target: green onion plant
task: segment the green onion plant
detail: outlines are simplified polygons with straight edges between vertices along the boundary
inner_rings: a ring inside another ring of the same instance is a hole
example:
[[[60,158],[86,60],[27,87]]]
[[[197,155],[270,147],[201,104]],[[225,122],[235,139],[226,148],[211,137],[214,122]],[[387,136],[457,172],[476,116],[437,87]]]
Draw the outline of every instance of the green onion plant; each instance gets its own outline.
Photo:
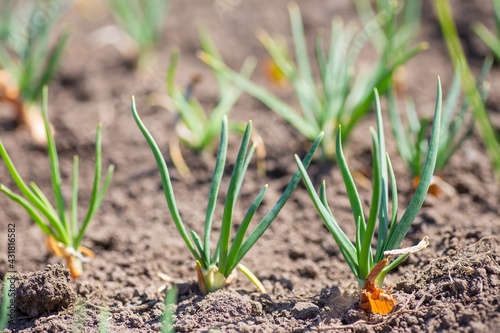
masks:
[[[461,80],[462,89],[471,106],[472,111],[481,137],[493,167],[497,179],[500,183],[500,140],[489,118],[486,107],[482,100],[481,92],[478,89],[475,81],[468,64],[465,54],[461,45],[456,26],[454,21],[450,4],[448,0],[434,0],[437,15],[450,57],[452,63]]]
[[[404,127],[401,118],[397,105],[397,98],[395,89],[391,89],[389,93],[389,115],[390,121],[395,138],[399,154],[409,169],[412,177],[417,180],[420,176],[424,166],[428,148],[427,135],[427,131],[431,121],[426,117],[419,119],[414,105],[411,100],[405,100],[406,111],[408,122],[408,126]],[[458,150],[465,139],[472,133],[474,126],[473,120],[467,121],[466,117],[469,113],[470,109],[470,104],[466,98],[459,104],[461,88],[459,75],[457,73],[454,77],[446,97],[443,103],[443,107],[440,134],[440,138],[435,170],[439,172],[445,167],[454,153]],[[492,66],[492,60],[490,57],[484,64],[480,74],[477,79],[477,84],[482,91],[482,100],[484,104],[490,86],[484,81]]]
[[[137,68],[144,69],[153,62],[160,39],[164,20],[170,4],[170,0],[138,0],[134,1],[128,0],[107,0],[106,3],[111,14],[119,27],[129,35],[137,45]]]
[[[55,36],[54,27],[61,13],[62,6],[51,6],[48,2],[36,1],[28,3],[10,0],[0,1],[0,101],[4,100],[13,104],[18,114],[18,123],[27,126],[35,142],[46,145],[46,140],[43,122],[39,108],[40,99],[44,86],[49,84],[57,70],[69,35],[66,31],[55,37],[55,44],[51,46],[51,41]]]
[[[54,139],[50,129],[47,110],[48,88],[44,87],[42,99],[42,111],[48,143],[48,154],[50,162],[52,186],[56,204],[55,209],[46,196],[34,182],[30,182],[29,187],[24,181],[15,167],[4,146],[0,140],[0,154],[22,195],[15,193],[4,184],[0,184],[0,190],[25,209],[32,219],[49,238],[47,245],[53,252],[67,260],[67,265],[73,277],[77,278],[81,273],[82,269],[81,265],[83,257],[82,253],[92,256],[91,252],[80,245],[89,223],[96,213],[102,201],[110,183],[115,166],[110,165],[105,180],[101,186],[101,178],[102,161],[101,152],[101,125],[97,126],[96,146],[95,174],[93,188],[89,207],[82,222],[78,223],[78,156],[74,156],[72,191],[69,215],[66,211],[66,203],[63,197],[59,167],[58,156]]]
[[[493,4],[495,24],[496,28],[496,32],[494,33],[489,30],[483,23],[477,22],[473,25],[473,28],[476,33],[481,39],[490,49],[494,54],[497,59],[500,60],[500,0],[492,0]]]
[[[230,246],[231,231],[234,209],[239,192],[243,182],[244,176],[256,147],[255,142],[249,150],[248,149],[252,126],[250,121],[246,128],[235,164],[225,201],[221,226],[221,232],[214,253],[211,253],[210,246],[212,223],[219,189],[225,166],[228,141],[228,130],[227,117],[223,116],[220,142],[215,169],[210,189],[207,207],[203,239],[193,230],[187,232],[176,205],[174,194],[167,166],[158,146],[138,115],[135,104],[136,99],[132,98],[132,112],[136,122],[152,150],[160,170],[165,196],[169,210],[176,226],[183,239],[197,263],[198,279],[201,292],[205,294],[222,288],[233,271],[238,266],[261,289],[263,288],[253,274],[243,266],[239,265],[240,261],[270,225],[290,196],[300,179],[300,172],[296,172],[291,181],[278,201],[249,236],[245,239],[245,235],[251,221],[262,200],[267,189],[267,184],[260,192],[246,213]],[[322,132],[315,141],[304,160],[304,165],[308,165],[323,136]]]
[[[399,247],[421,207],[428,190],[436,162],[439,145],[441,110],[441,87],[438,79],[438,88],[433,127],[425,164],[418,187],[405,212],[398,223],[398,202],[396,181],[389,157],[386,153],[381,110],[378,93],[375,89],[375,100],[377,120],[377,131],[370,129],[373,145],[373,189],[371,205],[368,219],[364,217],[362,203],[342,150],[341,129],[337,132],[336,150],[337,158],[352,209],[356,230],[356,237],[354,245],[338,225],[327,203],[325,183],[323,180],[318,196],[305,168],[296,156],[297,162],[308,191],[321,217],[337,243],[343,256],[357,280],[359,287],[363,288],[367,277],[373,267],[384,258],[384,251],[393,250]],[[385,266],[376,281],[379,286],[383,285],[384,278],[387,272],[397,266],[408,254],[404,254]],[[375,252],[372,248],[372,242],[378,222],[377,246]],[[391,184],[390,190],[392,194],[392,211],[389,216],[389,179]]]
[[[219,93],[218,103],[209,112],[205,111],[199,102],[193,95],[193,83],[185,90],[175,85],[174,80],[179,54],[178,49],[173,49],[170,64],[167,75],[167,89],[169,94],[182,121],[178,126],[177,131],[182,143],[194,151],[198,152],[203,151],[212,150],[214,142],[219,132],[223,117],[229,113],[241,94],[241,89],[231,86],[228,79],[216,71],[214,71],[218,87]],[[223,61],[221,56],[209,34],[207,29],[201,28],[198,30],[201,47],[203,51],[219,61]],[[255,67],[254,62],[248,57],[244,63],[242,68],[240,74],[249,78]]]
[[[345,142],[348,138],[349,134],[361,118],[369,111],[373,99],[372,88],[377,87],[381,92],[385,91],[395,70],[427,46],[420,44],[403,53],[395,52],[389,44],[371,71],[355,75],[355,63],[357,57],[370,35],[360,35],[350,26],[345,27],[341,19],[334,19],[331,24],[330,45],[326,54],[321,31],[317,36],[315,50],[320,76],[319,82],[314,79],[309,59],[300,10],[296,3],[291,3],[289,10],[295,55],[295,63],[283,39],[273,38],[264,32],[259,32],[258,37],[269,53],[271,58],[294,88],[302,111],[298,111],[272,93],[229,68],[221,61],[206,53],[200,55],[203,60],[238,87],[258,99],[292,125],[310,141],[314,141],[319,132],[324,131],[325,135],[322,146],[323,158],[333,160],[335,155],[334,133],[340,123],[344,128],[342,135]]]

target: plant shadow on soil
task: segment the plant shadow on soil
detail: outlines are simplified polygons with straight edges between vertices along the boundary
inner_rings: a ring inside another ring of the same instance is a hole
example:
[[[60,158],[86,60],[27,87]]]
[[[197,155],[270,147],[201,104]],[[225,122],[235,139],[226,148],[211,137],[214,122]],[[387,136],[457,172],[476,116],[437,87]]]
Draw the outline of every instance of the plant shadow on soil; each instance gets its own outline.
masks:
[[[116,173],[109,191],[82,244],[94,251],[96,258],[85,264],[83,276],[78,281],[69,281],[59,259],[48,255],[43,245],[43,235],[20,207],[0,195],[0,220],[16,224],[16,268],[20,273],[17,319],[7,330],[18,332],[70,332],[75,326],[75,311],[83,322],[86,332],[97,332],[102,309],[109,310],[110,332],[155,332],[161,330],[161,317],[164,309],[162,288],[174,284],[180,288],[175,317],[177,331],[274,332],[308,331],[363,332],[490,332],[500,326],[500,278],[498,241],[492,236],[500,234],[498,221],[500,193],[478,134],[474,133],[452,159],[443,176],[459,192],[452,197],[428,198],[402,246],[415,245],[426,234],[432,243],[427,250],[411,256],[389,275],[399,305],[389,316],[365,315],[357,310],[357,285],[332,238],[315,210],[304,186],[300,184],[281,213],[243,261],[262,281],[268,293],[260,295],[242,274],[225,289],[202,298],[195,283],[194,263],[178,234],[167,210],[154,158],[130,115],[130,95],[136,95],[140,112],[167,157],[169,139],[174,133],[174,116],[163,109],[147,107],[146,91],[164,92],[164,75],[171,46],[178,44],[182,51],[177,78],[179,84],[187,84],[194,73],[202,73],[204,80],[195,92],[205,105],[215,104],[215,92],[210,72],[195,56],[198,45],[195,29],[185,22],[207,22],[215,41],[229,65],[236,69],[247,55],[255,55],[261,63],[266,53],[253,34],[258,27],[272,33],[290,34],[285,0],[273,1],[254,0],[242,2],[220,19],[211,2],[191,1],[173,2],[160,52],[164,59],[149,77],[140,79],[124,66],[119,54],[111,48],[97,50],[86,36],[111,20],[92,23],[85,21],[73,11],[66,21],[74,27],[73,38],[64,58],[60,74],[50,89],[49,113],[56,128],[63,184],[71,184],[72,154],[80,154],[82,206],[89,200],[93,175],[93,148],[96,124],[103,122],[103,164],[116,164]],[[242,219],[247,208],[263,185],[269,182],[269,190],[255,219],[261,218],[279,197],[296,168],[292,154],[307,151],[300,134],[261,104],[243,94],[230,117],[243,122],[251,120],[266,144],[268,177],[259,179],[254,163],[250,167],[234,216],[235,224]],[[431,42],[431,48],[408,63],[408,92],[424,110],[433,110],[436,76],[441,75],[445,87],[451,80],[452,72],[430,2],[425,0],[422,39]],[[187,227],[201,233],[209,187],[215,161],[212,155],[198,155],[183,149],[187,163],[192,169],[192,177],[184,180],[174,168],[170,170],[179,209]],[[45,151],[33,148],[27,135],[3,125],[2,140],[25,180],[33,180],[50,195],[49,166]],[[309,170],[317,185],[325,177],[328,197],[335,217],[352,240],[355,226],[337,165],[326,167],[316,161]],[[300,2],[308,40],[313,40],[318,28],[328,26],[333,15],[342,15],[346,22],[356,17],[350,1],[312,1]],[[367,130],[376,120],[369,114],[355,130],[346,150],[350,167],[369,178],[371,158]],[[403,163],[398,157],[386,115],[387,150],[391,156],[400,190],[400,212],[411,199],[411,181]],[[457,2],[455,8],[470,44],[474,37],[465,23],[490,16],[488,0],[473,3]],[[231,166],[237,153],[239,137],[229,142],[228,163],[215,218],[219,222]],[[360,181],[358,190],[366,207],[371,195],[370,186]],[[1,181],[11,188],[16,187],[2,162],[0,166]],[[471,51],[473,68],[479,68],[485,48]],[[498,112],[500,103],[492,83],[490,107]],[[4,277],[8,269],[7,255],[0,256],[0,277]],[[295,106],[291,90],[276,92]],[[7,249],[5,228],[0,231],[0,248]],[[491,82],[500,79],[500,70],[493,68]],[[266,84],[258,70],[253,77],[260,83]],[[500,120],[500,113],[492,113],[493,122]],[[219,232],[221,226],[214,222],[214,235]],[[370,63],[370,54],[361,56],[364,62]],[[23,299],[27,293],[37,300]]]

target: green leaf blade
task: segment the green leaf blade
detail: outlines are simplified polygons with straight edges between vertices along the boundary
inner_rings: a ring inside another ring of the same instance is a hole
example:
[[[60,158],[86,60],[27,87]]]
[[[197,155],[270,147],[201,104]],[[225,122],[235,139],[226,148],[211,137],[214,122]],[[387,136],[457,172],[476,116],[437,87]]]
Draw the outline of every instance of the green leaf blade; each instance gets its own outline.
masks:
[[[236,257],[243,242],[245,234],[256,211],[259,207],[263,199],[269,185],[266,184],[251,205],[242,221],[240,225],[233,241],[228,255],[227,264],[228,269],[225,273],[230,274],[236,267],[235,263]]]
[[[399,247],[421,207],[428,191],[435,167],[439,146],[439,142],[442,101],[441,83],[438,77],[437,92],[437,98],[431,138],[427,155],[427,157],[419,184],[412,199],[409,204],[408,207],[387,243],[384,250],[395,249]]]
[[[210,235],[214,213],[216,205],[217,197],[224,170],[226,159],[228,140],[227,117],[224,117],[222,123],[221,135],[219,149],[218,151],[216,164],[213,176],[208,199],[204,232],[204,249],[205,261],[210,263]]]
[[[52,135],[47,111],[48,107],[48,88],[46,85],[43,90],[42,103],[42,113],[44,121],[46,134],[47,138],[47,145],[51,169],[52,182],[54,194],[56,200],[59,219],[66,233],[70,232],[69,231],[69,227],[66,216],[64,199],[62,195],[61,182],[61,178],[59,168],[59,164],[57,151],[53,135]]]
[[[262,235],[279,213],[289,198],[299,182],[301,178],[300,170],[297,170],[294,174],[290,182],[281,196],[272,208],[265,216],[254,230],[245,241],[238,252],[234,265],[237,265],[245,255]],[[313,143],[309,151],[303,160],[303,164],[305,167],[309,166],[314,155],[323,138],[324,133],[322,131]]]
[[[320,215],[337,243],[342,254],[355,276],[358,277],[358,264],[356,250],[354,246],[337,224],[337,222],[324,206],[315,191],[311,181],[304,166],[296,154],[295,158],[303,179],[306,185],[308,191]]]
[[[235,204],[239,193],[240,185],[243,180],[244,174],[243,175],[244,169],[245,159],[248,148],[252,126],[250,121],[245,131],[238,154],[233,172],[228,190],[225,204],[223,214],[220,238],[219,269],[223,275],[227,277],[227,261],[229,248],[229,244],[233,213]]]
[[[195,249],[187,233],[177,208],[173,191],[166,163],[160,150],[154,139],[145,126],[137,113],[135,102],[135,98],[132,98],[132,103],[131,107],[133,116],[138,126],[149,145],[153,153],[160,171],[165,196],[169,210],[176,226],[184,241],[193,255],[198,261],[202,261]]]

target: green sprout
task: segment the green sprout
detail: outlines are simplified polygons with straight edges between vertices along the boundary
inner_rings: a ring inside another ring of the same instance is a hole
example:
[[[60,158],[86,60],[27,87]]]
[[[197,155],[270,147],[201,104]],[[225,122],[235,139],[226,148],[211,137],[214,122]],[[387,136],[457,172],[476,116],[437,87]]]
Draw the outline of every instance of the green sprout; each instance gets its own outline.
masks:
[[[396,182],[392,166],[389,157],[386,153],[381,110],[378,93],[375,89],[375,100],[377,120],[377,131],[370,129],[373,145],[373,188],[372,199],[368,221],[364,216],[362,204],[342,150],[341,133],[340,126],[337,135],[337,158],[352,209],[356,228],[356,240],[354,245],[338,225],[329,208],[326,196],[325,182],[323,181],[318,195],[302,163],[295,157],[308,191],[319,213],[338,245],[343,256],[357,280],[359,287],[363,288],[370,272],[375,265],[384,259],[384,252],[398,248],[403,240],[421,207],[428,190],[436,162],[439,144],[441,113],[441,86],[438,78],[437,99],[432,132],[426,161],[420,181],[415,193],[401,219],[397,223],[398,213],[398,202]],[[377,285],[382,286],[386,273],[398,265],[408,254],[404,254],[384,267],[376,279]],[[371,246],[378,220],[377,248],[374,254]],[[392,197],[392,214],[389,216],[389,177],[390,177]]]
[[[206,53],[201,54],[202,59],[228,79],[235,85],[259,100],[292,125],[310,141],[314,141],[319,132],[325,131],[325,139],[322,145],[323,158],[331,160],[335,158],[334,132],[340,123],[344,128],[342,135],[345,142],[348,138],[349,134],[362,117],[368,112],[373,99],[372,91],[375,86],[382,92],[386,90],[395,70],[427,46],[423,43],[405,52],[396,52],[388,46],[371,71],[355,76],[355,62],[364,44],[371,36],[357,35],[352,27],[345,27],[340,19],[333,19],[331,27],[330,45],[327,55],[324,49],[323,36],[321,32],[317,35],[315,49],[321,79],[319,83],[314,80],[309,60],[300,10],[296,4],[292,3],[289,8],[296,63],[291,59],[284,39],[274,39],[264,32],[259,32],[258,37],[270,55],[272,60],[292,85],[297,96],[302,112],[299,112],[270,92],[229,68],[221,61]]]
[[[124,31],[132,38],[136,45],[137,61],[137,68],[143,69],[154,61],[156,50],[160,40],[164,19],[169,8],[170,0],[140,0],[136,1],[126,0],[107,0],[106,2],[109,10],[119,27]]]
[[[500,183],[500,141],[496,132],[489,118],[487,110],[482,100],[481,93],[478,89],[475,81],[468,64],[465,54],[461,45],[456,26],[454,21],[450,4],[447,0],[434,1],[437,15],[449,54],[455,70],[460,75],[462,89],[471,106],[472,111],[481,137],[492,165],[496,178]]]
[[[73,322],[72,326],[71,333],[81,333],[85,332],[86,322],[90,317],[90,311],[88,308],[86,303],[79,301],[74,305]],[[98,333],[108,333],[110,330],[110,320],[111,318],[108,309],[101,307],[99,313]]]
[[[10,309],[12,297],[14,296],[11,290],[11,283],[13,283],[11,273],[7,273],[4,279],[2,286],[2,300],[0,308],[0,330],[4,331],[3,330],[7,328],[9,322],[12,318],[10,316]]]
[[[86,317],[86,313],[87,309],[86,304],[80,301],[76,305],[74,310],[73,323],[71,332],[74,333],[82,333],[84,330]]]
[[[109,323],[110,317],[109,312],[110,311],[105,308],[103,310],[102,308],[100,312],[99,329],[99,333],[108,333],[110,324]]]
[[[397,105],[396,91],[392,89],[389,93],[389,115],[399,154],[411,172],[411,176],[415,179],[419,179],[423,169],[428,148],[427,135],[427,131],[430,124],[427,117],[419,119],[413,103],[410,99],[406,101],[406,110],[408,121],[408,126],[404,128]],[[461,89],[460,78],[457,73],[454,77],[446,98],[443,104],[443,112],[440,133],[440,139],[435,170],[437,172],[443,169],[447,164],[452,156],[460,147],[463,142],[472,132],[474,127],[474,121],[467,122],[466,117],[470,109],[470,104],[466,97],[461,104],[457,112],[455,112],[459,101]],[[490,57],[484,64],[480,74],[477,79],[477,86],[481,87],[483,104],[484,104],[490,86],[484,81],[492,66],[492,60]]]
[[[496,35],[489,30],[483,23],[477,22],[473,25],[473,28],[476,33],[482,40],[490,49],[494,54],[496,58],[500,60],[500,0],[493,0],[494,17],[495,21],[496,29]]]
[[[177,123],[176,130],[181,142],[195,152],[211,151],[215,140],[219,132],[223,117],[229,113],[241,94],[241,90],[235,87],[230,85],[229,80],[219,73],[214,71],[219,90],[219,96],[218,103],[208,112],[205,111],[199,102],[193,95],[194,86],[199,78],[195,77],[186,90],[174,85],[174,79],[179,55],[179,51],[176,47],[172,52],[170,64],[167,74],[167,87],[168,93],[171,98],[180,117],[181,122]],[[203,51],[219,61],[223,61],[221,56],[207,30],[203,28],[198,29],[200,43]],[[174,156],[172,152],[180,152],[179,147],[171,147],[172,160],[181,174],[185,175],[189,173],[189,169],[184,165],[182,157],[180,153]],[[248,57],[244,63],[241,70],[241,75],[249,78],[255,67],[255,63]],[[231,123],[230,127],[235,130],[242,133],[244,132],[244,126],[236,123]]]
[[[247,153],[252,128],[251,121],[247,125],[238,154],[229,186],[224,207],[220,234],[215,251],[212,256],[210,249],[210,241],[212,224],[219,188],[224,171],[228,141],[228,130],[227,117],[223,116],[220,142],[216,164],[211,184],[207,207],[203,241],[193,229],[187,232],[176,205],[172,186],[167,166],[162,154],[153,138],[139,117],[133,97],[132,102],[132,112],[137,124],[147,141],[154,155],[160,171],[165,196],[170,213],[180,234],[197,263],[198,281],[201,292],[205,294],[223,288],[231,274],[237,266],[263,291],[262,286],[251,272],[239,263],[245,255],[266,230],[282,208],[300,180],[299,170],[295,173],[291,181],[278,201],[249,236],[244,240],[245,235],[251,221],[262,200],[267,189],[266,184],[248,210],[239,227],[230,247],[230,240],[234,208],[243,182],[244,176],[256,147],[255,142]],[[322,138],[323,132],[316,139],[304,160],[304,166],[309,164]]]
[[[47,8],[48,4],[43,4],[38,1],[30,5],[18,1],[4,0],[0,4],[0,101],[6,101],[13,105],[18,115],[17,120],[19,124],[27,126],[35,142],[41,145],[45,145],[47,141],[42,118],[38,107],[44,86],[50,82],[56,72],[69,35],[66,31],[57,37],[54,45],[50,47],[54,27],[60,12],[52,10],[60,7],[50,6],[51,11]]]
[[[95,175],[91,198],[88,210],[83,221],[79,225],[77,208],[78,202],[78,156],[74,155],[72,191],[72,195],[69,214],[66,213],[66,206],[62,191],[57,150],[53,136],[50,129],[47,110],[48,88],[44,87],[42,101],[42,111],[48,143],[48,154],[50,162],[52,186],[56,204],[55,209],[48,199],[34,182],[30,182],[30,187],[25,183],[16,169],[4,146],[0,140],[0,153],[13,179],[23,196],[15,193],[3,184],[0,184],[0,190],[13,200],[24,208],[33,220],[47,236],[47,248],[59,256],[65,258],[73,278],[80,276],[84,259],[83,254],[93,257],[92,251],[80,245],[89,223],[96,213],[102,201],[110,183],[114,170],[114,166],[110,164],[104,184],[100,185],[102,164],[101,151],[101,125],[97,126],[96,143]]]
[[[173,318],[174,312],[174,306],[177,302],[178,289],[174,285],[167,293],[165,299],[165,310],[163,315],[162,322],[163,327],[162,329],[162,333],[175,333]]]

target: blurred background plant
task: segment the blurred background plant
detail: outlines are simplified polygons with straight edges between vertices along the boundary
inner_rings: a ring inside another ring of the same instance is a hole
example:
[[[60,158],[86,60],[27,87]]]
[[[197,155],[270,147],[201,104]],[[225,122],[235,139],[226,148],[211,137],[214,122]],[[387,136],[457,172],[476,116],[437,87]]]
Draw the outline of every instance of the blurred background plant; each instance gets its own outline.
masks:
[[[487,108],[483,102],[483,99],[472,74],[459,38],[452,12],[449,0],[434,0],[437,15],[450,57],[452,63],[461,80],[462,90],[470,104],[478,130],[491,162],[497,181],[500,181],[500,139],[489,117]]]
[[[283,37],[273,38],[263,31],[258,32],[258,37],[270,55],[272,60],[294,88],[302,111],[301,113],[269,91],[230,69],[221,61],[206,53],[201,54],[202,59],[241,89],[258,99],[292,125],[310,141],[314,140],[320,131],[325,131],[325,138],[322,145],[322,159],[335,160],[334,133],[339,124],[343,125],[342,137],[345,143],[348,139],[349,134],[362,117],[368,112],[373,101],[373,88],[377,87],[381,93],[386,91],[391,78],[398,67],[427,47],[425,42],[409,48],[402,48],[400,40],[404,37],[394,34],[384,46],[381,55],[371,71],[361,72],[355,75],[355,65],[357,57],[367,41],[377,35],[381,25],[392,24],[393,16],[387,16],[381,21],[373,21],[377,26],[376,32],[366,29],[358,33],[352,26],[345,27],[340,18],[332,21],[329,50],[326,55],[323,43],[323,35],[320,31],[316,38],[315,52],[320,72],[320,82],[315,82],[311,69],[300,10],[296,3],[289,4],[289,10],[296,62],[293,61]]]
[[[374,1],[366,0],[353,0],[360,19],[363,24],[363,31],[366,36],[371,36],[370,40],[372,45],[379,55],[383,57],[389,49],[391,53],[400,54],[404,54],[413,48],[420,32],[422,5],[422,0],[401,1],[397,0],[378,0]],[[396,86],[399,92],[403,93],[406,89],[406,71],[403,63],[395,73],[393,82]]]
[[[201,104],[195,97],[195,87],[202,78],[198,75],[194,76],[186,89],[176,86],[174,80],[180,51],[176,48],[172,51],[170,65],[167,73],[166,84],[168,93],[177,114],[176,127],[177,138],[170,140],[170,152],[172,160],[181,175],[185,176],[189,175],[189,169],[185,163],[179,146],[179,142],[196,152],[208,152],[213,153],[215,147],[214,142],[220,132],[223,117],[229,114],[243,91],[230,83],[228,79],[217,71],[213,71],[215,76],[218,88],[218,98],[217,103],[210,111],[206,111]],[[200,44],[203,51],[219,61],[224,61],[205,27],[199,27],[198,32]],[[259,135],[255,131],[252,135],[252,140],[257,143],[256,154],[257,153],[259,173],[265,173],[265,148]],[[240,74],[245,77],[250,77],[255,67],[255,61],[251,58],[247,58],[242,67]],[[235,122],[229,122],[229,129],[236,132],[243,134],[245,130],[246,124]],[[171,106],[166,108],[172,110]]]
[[[497,59],[500,60],[500,0],[492,0],[493,4],[494,14],[496,29],[495,33],[491,32],[483,23],[479,22],[474,23],[473,28],[476,33],[482,40],[490,49],[494,54]]]
[[[413,179],[414,190],[419,182],[425,162],[428,148],[427,136],[430,122],[428,117],[419,118],[413,102],[410,98],[405,99],[405,109],[407,117],[407,127],[403,125],[397,103],[398,97],[394,86],[388,93],[390,122],[396,141],[399,154],[407,166]],[[459,149],[465,139],[472,133],[474,126],[472,115],[467,119],[470,112],[470,104],[466,96],[460,104],[461,87],[459,74],[455,75],[443,104],[443,112],[441,124],[439,145],[436,163],[436,173],[440,173],[448,163],[453,154]],[[485,80],[493,64],[492,58],[487,58],[476,80],[476,84],[481,91],[482,102],[484,105],[490,86]],[[438,196],[444,191],[451,194],[455,191],[438,176],[433,176],[429,192]]]
[[[105,0],[109,10],[117,24],[130,38],[129,43],[125,43],[127,47],[119,47],[119,50],[126,56],[136,60],[136,66],[140,73],[149,67],[156,65],[157,49],[160,40],[164,22],[171,0]]]
[[[58,35],[54,32],[55,24],[63,10],[63,6],[46,1],[34,1],[26,2],[22,1],[2,0],[0,6],[0,102],[6,102],[12,105],[17,114],[17,121],[19,125],[27,127],[35,143],[45,145],[47,141],[43,120],[39,107],[43,87],[49,83],[56,72],[65,46],[69,36],[68,32],[64,32]],[[51,40],[55,38],[55,44],[51,46]]]

